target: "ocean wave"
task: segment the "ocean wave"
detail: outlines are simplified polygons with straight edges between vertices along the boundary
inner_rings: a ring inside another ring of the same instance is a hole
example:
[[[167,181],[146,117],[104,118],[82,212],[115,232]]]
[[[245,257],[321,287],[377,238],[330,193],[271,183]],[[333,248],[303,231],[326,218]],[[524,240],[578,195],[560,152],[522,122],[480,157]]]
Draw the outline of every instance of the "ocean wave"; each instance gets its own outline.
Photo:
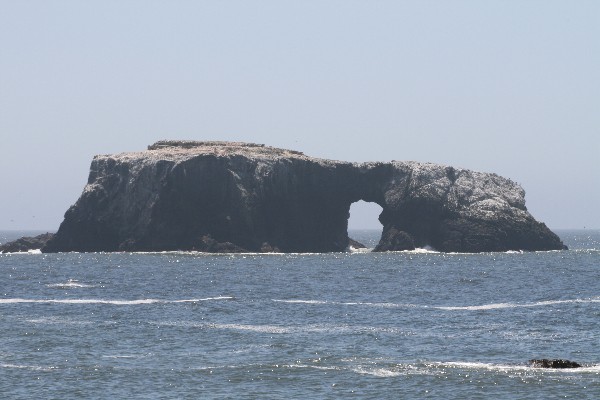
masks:
[[[355,306],[379,307],[380,308],[405,308],[424,307],[428,306],[420,306],[408,303],[392,303],[360,302],[341,302],[337,301],[317,300],[288,299],[287,299],[272,299],[272,301],[277,302],[293,304],[305,304],[328,305]]]
[[[234,296],[218,296],[216,297],[172,300],[164,299],[147,299],[125,300],[92,299],[35,299],[13,298],[8,298],[0,299],[0,304],[36,303],[49,304],[99,304],[122,305],[137,305],[150,304],[187,303],[191,303],[208,301],[229,300],[233,300]]]
[[[24,320],[27,322],[35,324],[47,324],[68,325],[86,325],[93,324],[93,322],[79,319],[75,319],[60,317],[44,317],[40,318],[37,318]]]
[[[31,249],[31,250],[15,252],[1,252],[0,250],[0,255],[35,255],[42,254],[41,249]]]
[[[308,300],[292,299],[288,300],[276,299],[272,299],[272,301],[277,302],[286,303],[297,304],[295,303],[302,304],[338,304],[336,303],[331,303],[327,301],[319,300]]]
[[[348,253],[355,254],[355,253],[360,254],[370,253],[373,252],[374,248],[355,248],[351,246],[349,246],[346,252]]]
[[[81,283],[77,280],[73,279],[69,279],[68,281],[64,283],[59,283],[49,284],[45,285],[50,288],[68,289],[73,288],[88,288],[95,287],[97,286],[93,285]]]
[[[112,359],[137,359],[147,357],[147,354],[142,354],[144,355],[104,355],[100,356],[103,358]]]
[[[415,253],[441,253],[438,251],[430,246],[426,246],[422,248],[415,248],[414,250],[410,250],[406,252]]]
[[[503,364],[479,362],[460,361],[438,362],[397,363],[386,363],[376,362],[347,366],[348,369],[358,374],[375,376],[384,378],[411,375],[445,375],[449,373],[449,370],[456,370],[476,372],[477,371],[487,371],[511,375],[520,376],[524,374],[545,374],[549,373],[556,374],[598,374],[600,371],[600,365],[585,365],[580,368],[556,369],[538,368],[534,368],[526,364]]]
[[[360,366],[350,369],[354,372],[363,375],[370,375],[378,377],[394,377],[404,375],[403,371],[397,369],[391,368],[377,368]]]
[[[190,321],[161,321],[152,323],[158,326],[180,327],[202,329],[230,330],[262,333],[275,334],[296,334],[301,333],[344,334],[369,333],[392,333],[397,335],[408,336],[416,335],[413,331],[392,327],[386,327],[340,324],[342,325],[322,324],[294,325],[245,324],[233,323],[217,323]]]
[[[552,300],[529,303],[497,303],[481,305],[459,306],[441,306],[431,307],[431,308],[449,311],[457,311],[466,310],[470,311],[489,310],[513,308],[521,308],[540,307],[560,304],[581,303],[600,303],[600,297],[594,297],[596,298],[580,299],[558,300]]]
[[[480,370],[503,371],[513,371],[520,370],[524,371],[533,369],[529,366],[524,364],[523,365],[515,364],[500,364],[477,362],[472,362],[458,361],[454,362],[433,362],[423,364],[427,367],[432,368],[448,368],[459,369]]]
[[[321,300],[285,299],[272,299],[272,301],[277,302],[293,304],[324,305],[351,306],[360,306],[384,308],[413,308],[434,309],[446,311],[476,311],[501,309],[520,308],[542,307],[560,304],[581,303],[600,303],[600,297],[592,297],[594,298],[580,299],[556,300],[551,300],[528,303],[495,303],[479,305],[455,306],[418,305],[409,303],[361,302],[345,302]]]
[[[568,373],[596,373],[600,372],[600,365],[594,364],[584,365],[579,368],[536,368],[532,367],[527,364],[501,364],[477,362],[470,362],[460,361],[458,362],[437,362],[425,363],[426,366],[437,368],[451,368],[473,370],[485,370],[503,372],[526,371]]]
[[[294,331],[292,327],[269,325],[261,325],[239,324],[208,324],[204,326],[215,329],[223,329],[234,330],[249,331],[263,333],[279,334],[290,333]]]
[[[15,369],[24,369],[36,371],[51,371],[57,369],[57,367],[47,367],[35,365],[22,365],[18,364],[0,363],[0,368]]]

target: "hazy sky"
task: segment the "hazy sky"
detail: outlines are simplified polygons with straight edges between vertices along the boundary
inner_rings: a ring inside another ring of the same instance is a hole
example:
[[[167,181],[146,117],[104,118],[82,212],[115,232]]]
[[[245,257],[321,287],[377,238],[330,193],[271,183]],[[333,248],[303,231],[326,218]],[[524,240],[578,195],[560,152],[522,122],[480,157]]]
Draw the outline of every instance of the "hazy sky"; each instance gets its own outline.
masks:
[[[378,1],[281,1],[108,1],[57,1],[0,0],[0,229],[57,229],[67,208],[77,200],[86,182],[90,162],[94,154],[141,150],[158,139],[238,140],[296,149],[313,156],[352,161],[418,160],[498,173],[524,185],[529,212],[552,228],[600,228],[600,1]],[[376,226],[371,218],[354,226]]]

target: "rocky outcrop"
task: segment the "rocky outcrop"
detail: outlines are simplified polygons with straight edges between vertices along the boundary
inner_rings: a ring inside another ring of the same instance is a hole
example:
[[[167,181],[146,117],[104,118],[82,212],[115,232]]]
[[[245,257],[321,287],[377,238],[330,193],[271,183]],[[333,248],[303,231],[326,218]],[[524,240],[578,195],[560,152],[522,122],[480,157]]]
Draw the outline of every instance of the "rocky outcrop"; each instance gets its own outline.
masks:
[[[348,248],[355,249],[366,249],[367,247],[363,244],[351,238],[349,238],[348,241]]]
[[[51,233],[46,233],[33,237],[23,237],[14,241],[8,242],[4,244],[0,245],[0,253],[25,252],[31,250],[38,250],[45,246],[48,241],[55,235]]]
[[[555,368],[559,369],[572,368],[578,368],[583,367],[579,363],[572,361],[561,359],[533,359],[529,361],[530,366],[536,368]]]
[[[393,226],[384,231],[380,240],[380,241],[374,250],[375,252],[398,251],[411,250],[415,250],[415,246],[413,238],[407,232],[400,230]]]
[[[383,209],[379,219],[383,226],[382,242],[377,250],[386,251],[428,246],[447,252],[466,252],[564,249],[560,239],[542,223],[536,221],[526,210],[523,190],[518,184],[497,175],[426,163],[392,161],[388,162],[351,163],[309,157],[299,152],[246,143],[178,141],[160,141],[143,152],[96,156],[92,162],[88,182],[79,200],[66,212],[64,220],[55,236],[43,247],[44,252],[75,251],[148,251],[163,250],[325,252],[343,251],[349,244],[347,229],[350,205],[359,200],[378,203]]]

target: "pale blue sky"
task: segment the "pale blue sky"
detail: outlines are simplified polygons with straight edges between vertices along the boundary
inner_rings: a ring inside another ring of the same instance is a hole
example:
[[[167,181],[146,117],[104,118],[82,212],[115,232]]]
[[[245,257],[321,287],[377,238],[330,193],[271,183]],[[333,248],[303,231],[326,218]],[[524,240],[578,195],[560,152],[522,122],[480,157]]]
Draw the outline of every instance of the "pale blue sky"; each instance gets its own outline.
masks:
[[[310,155],[350,161],[407,160],[428,161],[501,174],[524,185],[529,211],[552,228],[600,228],[600,1],[282,1],[56,1],[0,0],[0,169],[2,176],[0,203],[0,229],[57,229],[67,208],[77,200],[87,179],[89,164],[94,154],[141,150],[158,139],[241,140],[300,150]],[[377,226],[372,218],[355,226]]]

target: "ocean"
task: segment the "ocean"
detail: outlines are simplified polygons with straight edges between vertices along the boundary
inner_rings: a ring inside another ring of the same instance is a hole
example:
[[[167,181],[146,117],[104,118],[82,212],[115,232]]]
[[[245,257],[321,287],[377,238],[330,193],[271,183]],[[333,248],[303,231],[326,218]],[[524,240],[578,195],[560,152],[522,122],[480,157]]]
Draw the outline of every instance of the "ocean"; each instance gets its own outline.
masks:
[[[0,394],[5,399],[200,399],[358,398],[363,399],[433,398],[507,399],[572,398],[600,398],[600,230],[560,231],[556,232],[569,247],[568,251],[467,254],[445,254],[427,250],[391,253],[354,252],[322,254],[276,254],[128,253],[0,254]],[[526,362],[533,358],[564,358],[582,363],[584,368],[564,370],[533,369]],[[349,236],[373,247],[381,233],[376,231],[352,231]],[[1,243],[33,232],[0,232]]]

